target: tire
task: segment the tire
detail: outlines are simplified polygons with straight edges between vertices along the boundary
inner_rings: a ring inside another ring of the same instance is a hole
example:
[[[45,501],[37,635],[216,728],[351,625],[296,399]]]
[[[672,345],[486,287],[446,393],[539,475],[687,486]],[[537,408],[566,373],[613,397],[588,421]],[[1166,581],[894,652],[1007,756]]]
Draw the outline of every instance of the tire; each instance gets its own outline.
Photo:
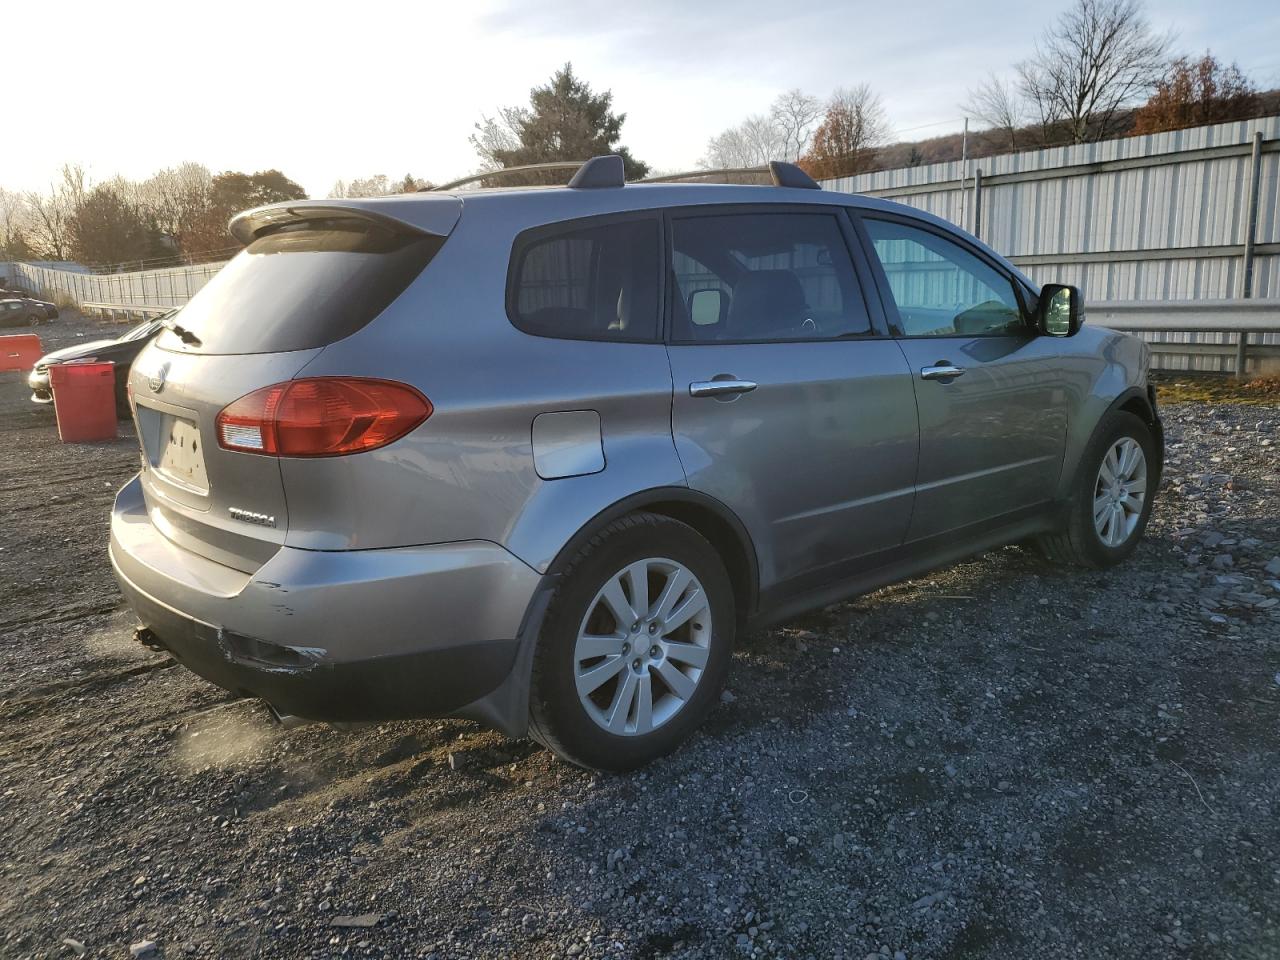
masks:
[[[535,739],[568,762],[591,769],[625,772],[673,751],[699,725],[718,700],[726,676],[735,635],[736,610],[732,585],[716,550],[690,526],[662,515],[639,513],[619,519],[592,536],[567,565],[552,598],[533,659],[530,699],[530,730]],[[611,612],[620,600],[628,618],[637,591],[629,571],[642,572],[649,603],[637,621],[628,624]],[[596,637],[579,646],[580,632]],[[645,726],[645,689],[650,707]],[[671,628],[662,624],[688,617]],[[659,615],[669,615],[650,623],[650,614]]]
[[[1113,566],[1130,556],[1143,536],[1152,508],[1160,475],[1160,459],[1151,430],[1140,417],[1125,411],[1113,411],[1106,416],[1090,441],[1079,463],[1071,492],[1067,521],[1063,530],[1041,536],[1037,542],[1044,556],[1054,562],[1098,569]],[[1135,483],[1120,484],[1130,493],[1119,501],[1121,513],[1113,516],[1110,522],[1119,526],[1109,526],[1106,514],[1095,524],[1095,507],[1104,504],[1099,498],[1107,494],[1107,481],[1101,473],[1105,457],[1110,470],[1119,451],[1133,449],[1126,442],[1137,446],[1142,455],[1142,495],[1138,510],[1132,510]]]

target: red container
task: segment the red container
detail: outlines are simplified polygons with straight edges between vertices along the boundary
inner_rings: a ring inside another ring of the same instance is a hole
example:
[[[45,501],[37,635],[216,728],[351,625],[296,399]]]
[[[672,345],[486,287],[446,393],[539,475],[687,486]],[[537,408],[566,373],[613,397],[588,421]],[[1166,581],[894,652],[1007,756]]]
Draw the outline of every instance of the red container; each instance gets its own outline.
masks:
[[[34,334],[0,336],[0,371],[29,371],[42,356],[44,352],[38,336]]]
[[[50,365],[49,371],[59,435],[62,442],[79,442],[116,439],[117,435],[117,420],[115,404],[114,362],[70,363]]]

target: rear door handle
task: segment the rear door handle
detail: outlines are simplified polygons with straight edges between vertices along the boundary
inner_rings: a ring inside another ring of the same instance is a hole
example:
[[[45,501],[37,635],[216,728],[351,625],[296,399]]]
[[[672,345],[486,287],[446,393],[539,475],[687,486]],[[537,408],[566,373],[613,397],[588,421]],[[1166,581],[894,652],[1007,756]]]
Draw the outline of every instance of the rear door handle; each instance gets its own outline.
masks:
[[[922,368],[920,372],[921,380],[950,380],[963,375],[965,370],[946,361],[940,361],[936,364]]]
[[[730,378],[705,381],[695,381],[689,384],[689,392],[691,397],[717,397],[751,392],[757,388],[758,384],[754,381]]]

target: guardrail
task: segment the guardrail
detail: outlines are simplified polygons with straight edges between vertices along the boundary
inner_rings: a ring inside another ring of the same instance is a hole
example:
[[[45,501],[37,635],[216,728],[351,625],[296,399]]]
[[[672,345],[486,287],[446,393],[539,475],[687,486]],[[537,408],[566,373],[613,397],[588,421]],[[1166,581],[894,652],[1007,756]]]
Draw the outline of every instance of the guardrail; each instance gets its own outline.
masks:
[[[97,302],[85,302],[80,304],[80,308],[83,313],[100,316],[106,316],[112,319],[130,319],[137,317],[144,319],[170,312],[176,308],[172,305],[167,306],[144,304],[132,304]]]
[[[1280,299],[1242,299],[1237,300],[1163,301],[1111,301],[1086,304],[1088,321],[1112,329],[1143,334],[1184,334],[1218,337],[1216,341],[1206,339],[1182,342],[1147,339],[1156,357],[1169,356],[1234,358],[1231,369],[1238,378],[1248,374],[1250,360],[1257,360],[1260,367],[1267,360],[1280,360]]]

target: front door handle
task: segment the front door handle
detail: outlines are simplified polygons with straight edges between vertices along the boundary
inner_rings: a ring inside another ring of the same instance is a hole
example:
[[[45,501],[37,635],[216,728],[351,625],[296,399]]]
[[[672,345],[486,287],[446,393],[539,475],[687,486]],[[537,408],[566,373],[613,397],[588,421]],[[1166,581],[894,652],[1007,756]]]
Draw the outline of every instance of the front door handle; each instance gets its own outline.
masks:
[[[940,361],[934,365],[922,368],[920,372],[921,380],[941,380],[948,381],[963,375],[966,369],[954,365],[947,361]]]
[[[690,397],[718,397],[752,392],[759,385],[753,381],[727,377],[726,378],[692,382],[689,386]]]

